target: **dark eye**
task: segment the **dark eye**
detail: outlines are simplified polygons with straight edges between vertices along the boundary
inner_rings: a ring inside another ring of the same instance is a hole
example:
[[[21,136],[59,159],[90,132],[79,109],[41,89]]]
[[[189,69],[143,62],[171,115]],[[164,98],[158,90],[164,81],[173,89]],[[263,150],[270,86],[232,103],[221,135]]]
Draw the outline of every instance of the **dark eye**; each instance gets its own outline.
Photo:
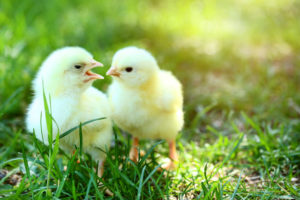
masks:
[[[130,72],[134,69],[131,67],[126,67],[125,70],[126,72]]]
[[[79,65],[76,65],[74,67],[77,69],[79,69],[83,66]]]

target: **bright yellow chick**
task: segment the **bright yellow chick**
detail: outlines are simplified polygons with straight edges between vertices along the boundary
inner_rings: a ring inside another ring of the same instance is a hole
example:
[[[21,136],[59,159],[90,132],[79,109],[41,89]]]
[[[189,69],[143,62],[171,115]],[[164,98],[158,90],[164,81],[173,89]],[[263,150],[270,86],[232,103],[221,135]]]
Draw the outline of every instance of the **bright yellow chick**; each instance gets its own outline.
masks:
[[[38,139],[48,145],[48,134],[46,125],[45,114],[43,99],[43,86],[47,99],[50,94],[51,102],[51,114],[57,123],[58,127],[53,122],[53,138],[55,138],[59,128],[60,134],[86,121],[102,117],[107,119],[95,121],[82,127],[83,133],[83,151],[90,154],[95,161],[99,162],[98,171],[98,175],[101,176],[103,172],[103,162],[105,158],[105,154],[99,149],[106,150],[110,145],[112,134],[112,123],[110,117],[110,110],[108,101],[106,95],[92,86],[93,81],[97,79],[103,79],[103,77],[92,72],[91,69],[95,67],[103,66],[102,64],[94,60],[91,54],[84,49],[79,47],[66,47],[57,50],[50,54],[41,66],[39,71],[33,83],[34,98],[28,109],[26,120],[27,130],[30,132],[34,130]],[[74,146],[79,147],[80,143],[78,129],[60,140],[60,147],[64,150],[70,152],[74,151]]]
[[[175,141],[177,133],[182,129],[184,123],[183,114],[183,101],[182,88],[180,83],[171,72],[165,71],[160,69],[154,57],[146,50],[134,47],[126,47],[116,52],[113,58],[112,65],[107,74],[113,76],[113,82],[109,88],[109,99],[111,106],[113,119],[119,127],[133,135],[133,147],[130,154],[132,160],[138,161],[138,152],[137,148],[139,139],[143,138],[152,139],[164,139],[168,141],[169,145],[169,156],[172,161],[163,167],[168,169],[174,167],[174,162],[178,159],[176,151],[176,146]]]

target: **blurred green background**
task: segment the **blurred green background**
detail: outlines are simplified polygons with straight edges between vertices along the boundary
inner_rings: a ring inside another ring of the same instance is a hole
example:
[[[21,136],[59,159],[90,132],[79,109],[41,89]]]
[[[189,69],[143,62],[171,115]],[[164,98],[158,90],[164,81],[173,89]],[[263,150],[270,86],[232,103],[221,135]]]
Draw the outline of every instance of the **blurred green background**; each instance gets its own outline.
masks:
[[[243,183],[252,185],[239,188],[239,195],[247,197],[249,191],[253,192],[253,198],[264,197],[267,190],[270,194],[269,199],[280,198],[276,195],[299,195],[299,180],[300,104],[300,0],[278,0],[274,1],[252,0],[182,0],[130,0],[124,1],[112,0],[108,1],[74,0],[63,1],[57,0],[0,0],[0,158],[1,162],[20,156],[22,141],[33,157],[37,157],[32,146],[32,140],[24,130],[24,114],[32,96],[31,82],[43,60],[54,50],[66,46],[82,46],[93,54],[95,59],[106,65],[97,72],[104,74],[110,66],[113,54],[120,48],[131,45],[135,45],[149,50],[156,58],[161,68],[171,70],[183,84],[185,99],[184,107],[185,113],[185,128],[178,137],[177,146],[179,150],[181,162],[177,175],[172,177],[172,187],[160,182],[164,194],[172,194],[181,195],[182,191],[198,194],[205,189],[204,185],[196,185],[203,180],[203,167],[207,164],[223,167],[224,158],[229,160],[222,170],[228,172],[229,182],[223,193],[235,194],[235,184],[239,184],[239,177],[243,172],[250,177],[260,176],[259,182],[252,183],[244,177]],[[111,80],[109,76],[105,79],[94,83],[96,87],[105,91]],[[246,134],[239,149],[232,150],[241,134]],[[157,148],[166,155],[167,149],[165,144]],[[20,167],[10,163],[4,166],[8,169]],[[219,178],[217,184],[223,186],[225,179]],[[109,174],[105,175],[113,180],[117,178]],[[229,158],[234,151],[233,159]],[[278,185],[284,182],[284,186]]]
[[[133,0],[125,1],[66,1],[52,0],[31,1],[1,0],[0,5],[0,36],[1,40],[0,53],[0,105],[5,108],[5,114],[2,118],[7,119],[23,115],[31,96],[30,83],[41,63],[49,53],[56,49],[64,46],[75,45],[82,46],[92,53],[95,58],[103,62],[106,67],[100,71],[103,75],[110,65],[112,56],[117,49],[130,45],[134,45],[145,48],[151,52],[156,57],[161,68],[171,70],[180,80],[184,86],[187,119],[192,118],[203,107],[213,104],[214,119],[222,113],[231,111],[235,113],[243,110],[250,114],[256,114],[259,118],[271,120],[281,120],[299,117],[300,90],[300,38],[300,2],[292,0],[262,1],[233,0],[229,1],[204,0],[198,1],[194,0],[182,1],[167,0],[163,1],[152,0],[142,1]],[[110,81],[109,77],[104,81],[98,81],[94,84],[99,88],[105,89]],[[3,103],[17,90],[19,90],[7,104]]]

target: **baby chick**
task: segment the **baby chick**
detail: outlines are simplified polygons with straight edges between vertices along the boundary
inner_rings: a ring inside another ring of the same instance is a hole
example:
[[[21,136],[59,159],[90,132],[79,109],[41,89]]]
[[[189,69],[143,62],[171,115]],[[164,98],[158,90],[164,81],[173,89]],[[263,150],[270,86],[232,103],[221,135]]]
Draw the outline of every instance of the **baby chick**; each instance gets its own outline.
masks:
[[[109,99],[111,106],[113,119],[119,127],[133,135],[133,147],[130,154],[132,160],[138,161],[138,152],[137,147],[140,138],[157,139],[164,139],[168,141],[169,145],[169,156],[171,160],[164,168],[169,169],[175,167],[174,162],[178,159],[176,151],[175,139],[178,132],[182,129],[184,123],[183,114],[183,101],[182,88],[180,82],[173,76],[171,72],[165,71],[160,69],[154,57],[146,50],[134,47],[126,47],[116,52],[113,58],[112,65],[107,74],[113,76],[113,82],[109,88]]]
[[[41,66],[33,83],[34,98],[31,104],[28,108],[26,119],[27,130],[30,132],[34,130],[38,139],[48,145],[48,134],[46,125],[45,114],[43,99],[43,89],[47,97],[50,96],[51,104],[51,114],[56,123],[53,123],[53,139],[59,131],[60,134],[78,125],[83,122],[101,117],[106,117],[106,119],[95,121],[82,127],[83,143],[83,151],[90,154],[95,161],[99,162],[98,171],[98,175],[102,177],[103,169],[103,162],[105,158],[105,154],[99,149],[106,150],[110,145],[112,130],[112,125],[110,115],[109,103],[105,94],[92,87],[93,80],[104,78],[99,75],[91,72],[91,68],[103,66],[101,63],[94,60],[91,54],[84,49],[79,47],[66,47],[57,50],[50,54]],[[78,148],[80,144],[78,129],[60,140],[60,146],[64,151],[73,152],[75,144]]]

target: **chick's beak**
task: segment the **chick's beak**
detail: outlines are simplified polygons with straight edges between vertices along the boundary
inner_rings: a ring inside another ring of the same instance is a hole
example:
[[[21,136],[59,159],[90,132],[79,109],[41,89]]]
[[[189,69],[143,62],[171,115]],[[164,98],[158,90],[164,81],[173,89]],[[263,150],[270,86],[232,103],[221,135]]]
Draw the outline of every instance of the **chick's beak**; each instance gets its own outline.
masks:
[[[113,76],[120,77],[121,74],[118,72],[116,68],[112,66],[107,72],[106,75],[107,75]]]
[[[85,75],[89,77],[83,81],[86,82],[87,82],[91,80],[100,79],[104,79],[104,77],[91,71],[91,69],[95,68],[96,67],[102,67],[103,65],[103,64],[95,60],[92,60],[86,67]]]

